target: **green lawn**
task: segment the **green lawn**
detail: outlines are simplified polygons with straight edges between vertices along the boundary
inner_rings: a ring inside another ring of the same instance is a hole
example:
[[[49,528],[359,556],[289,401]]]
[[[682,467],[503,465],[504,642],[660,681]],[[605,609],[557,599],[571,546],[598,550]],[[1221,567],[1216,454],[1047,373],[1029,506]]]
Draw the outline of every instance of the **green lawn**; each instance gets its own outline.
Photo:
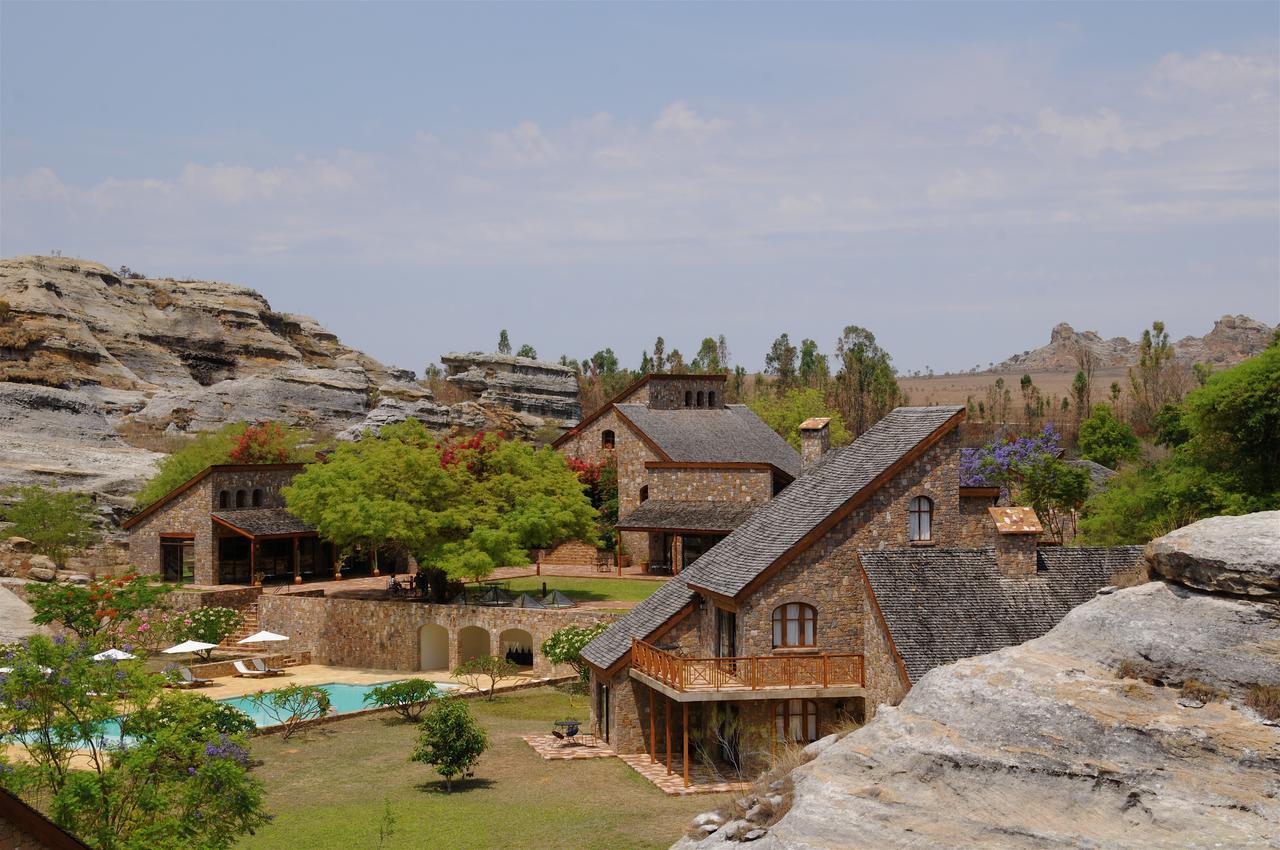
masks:
[[[545,582],[548,591],[559,590],[575,601],[626,601],[637,602],[646,598],[662,586],[660,581],[608,578],[580,578],[549,576],[512,579],[503,582],[513,593],[528,592],[536,596],[541,594],[542,586]]]
[[[455,784],[453,794],[446,794],[438,776],[426,765],[408,762],[416,727],[385,716],[354,718],[326,725],[282,743],[277,736],[254,739],[253,756],[265,762],[254,771],[267,785],[272,824],[241,843],[243,848],[304,848],[346,850],[378,847],[378,830],[386,802],[396,819],[396,831],[384,848],[518,848],[524,850],[575,848],[666,848],[679,837],[694,815],[723,803],[721,794],[684,798],[666,796],[617,759],[550,762],[538,757],[519,736],[547,732],[552,721],[565,716],[587,718],[585,697],[569,698],[557,690],[542,688],[499,697],[492,702],[467,701],[490,734],[491,746],[477,766],[473,780]]]

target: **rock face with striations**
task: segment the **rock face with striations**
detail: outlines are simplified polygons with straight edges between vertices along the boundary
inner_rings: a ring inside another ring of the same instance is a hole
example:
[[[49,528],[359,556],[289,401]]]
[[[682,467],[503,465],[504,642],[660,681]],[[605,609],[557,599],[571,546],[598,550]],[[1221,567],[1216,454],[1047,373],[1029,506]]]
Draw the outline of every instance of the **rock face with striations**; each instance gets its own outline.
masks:
[[[509,381],[504,395],[456,405],[441,405],[411,371],[389,367],[344,344],[310,317],[274,311],[263,296],[248,288],[223,283],[125,278],[97,263],[69,258],[24,256],[0,262],[0,367],[0,484],[50,482],[107,495],[127,496],[150,474],[166,435],[214,429],[230,421],[271,419],[348,436],[412,415],[436,430],[498,428],[529,434],[542,424],[542,419],[508,409],[521,399],[520,381]],[[530,379],[529,402],[540,404],[544,394],[541,378]],[[549,419],[563,420],[558,409]]]
[[[469,392],[476,401],[509,408],[514,411],[527,413],[553,421],[566,428],[575,425],[581,417],[577,377],[573,369],[558,364],[509,355],[473,353],[448,353],[440,359],[446,366],[448,382]]]
[[[1271,586],[1280,564],[1280,527],[1272,514],[1212,519],[1154,543],[1150,551],[1166,560],[1177,549],[1183,572],[1201,586],[1215,569],[1230,572],[1231,597],[1160,580],[1100,596],[1072,611],[1056,628],[1037,640],[933,670],[920,680],[898,708],[882,708],[873,720],[792,773],[795,794],[789,811],[754,845],[761,848],[901,848],[1132,848],[1136,850],[1280,847],[1280,724],[1248,708],[1246,696],[1254,685],[1280,686],[1280,605],[1249,598],[1245,585]],[[1220,693],[1208,702],[1182,697],[1180,685],[1193,679]],[[1226,559],[1201,544],[1232,533],[1241,543]],[[704,840],[684,839],[678,848],[709,848],[733,843],[717,832]]]

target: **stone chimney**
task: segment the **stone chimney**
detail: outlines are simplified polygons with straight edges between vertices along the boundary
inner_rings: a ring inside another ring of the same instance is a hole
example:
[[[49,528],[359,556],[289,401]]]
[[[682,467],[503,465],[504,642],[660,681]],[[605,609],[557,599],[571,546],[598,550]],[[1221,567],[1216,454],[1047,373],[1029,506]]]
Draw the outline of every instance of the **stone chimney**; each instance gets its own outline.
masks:
[[[1005,575],[1011,577],[1023,577],[1034,575],[1037,569],[1037,542],[1043,531],[1041,524],[1033,509],[1028,507],[992,507],[988,510],[994,522],[996,531],[994,544],[997,567]]]
[[[819,417],[806,420],[799,425],[801,445],[802,472],[806,472],[816,464],[829,449],[830,437],[830,431],[829,426],[830,418]]]

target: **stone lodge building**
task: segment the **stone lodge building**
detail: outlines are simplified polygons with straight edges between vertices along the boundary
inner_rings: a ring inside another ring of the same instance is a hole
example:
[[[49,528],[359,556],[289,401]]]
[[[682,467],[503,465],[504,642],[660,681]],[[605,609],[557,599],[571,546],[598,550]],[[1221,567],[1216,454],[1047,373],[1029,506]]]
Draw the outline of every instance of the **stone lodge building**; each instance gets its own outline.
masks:
[[[998,490],[959,487],[958,468],[962,407],[897,408],[849,446],[823,455],[805,474],[739,524],[731,534],[585,647],[582,655],[591,667],[592,719],[602,737],[621,753],[648,752],[675,770],[709,760],[747,773],[761,766],[780,741],[807,742],[827,734],[844,719],[866,720],[881,703],[896,704],[918,678],[934,666],[1038,637],[1120,572],[1139,563],[1141,548],[1079,549],[1040,546],[1041,526],[1030,509],[996,507]]]
[[[244,586],[271,579],[300,583],[305,577],[334,575],[335,561],[331,546],[320,541],[315,530],[302,523],[285,509],[282,491],[303,468],[303,464],[212,465],[122,523],[128,532],[130,559],[141,573],[160,576],[164,581],[202,585],[238,584]]]
[[[798,476],[802,460],[795,450],[744,405],[725,403],[724,375],[654,374],[642,377],[552,444],[567,456],[596,464],[611,456],[617,465],[620,534],[623,550],[634,562],[677,572],[703,554]]]

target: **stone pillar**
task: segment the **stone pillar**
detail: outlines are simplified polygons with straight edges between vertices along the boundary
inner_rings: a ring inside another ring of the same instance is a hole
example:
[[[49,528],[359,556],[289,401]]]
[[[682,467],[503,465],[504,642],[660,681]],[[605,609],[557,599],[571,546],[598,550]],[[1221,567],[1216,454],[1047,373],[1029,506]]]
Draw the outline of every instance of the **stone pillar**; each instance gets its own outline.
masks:
[[[829,449],[830,445],[830,431],[829,426],[830,418],[818,417],[805,420],[800,426],[802,473],[807,471],[818,462]]]

